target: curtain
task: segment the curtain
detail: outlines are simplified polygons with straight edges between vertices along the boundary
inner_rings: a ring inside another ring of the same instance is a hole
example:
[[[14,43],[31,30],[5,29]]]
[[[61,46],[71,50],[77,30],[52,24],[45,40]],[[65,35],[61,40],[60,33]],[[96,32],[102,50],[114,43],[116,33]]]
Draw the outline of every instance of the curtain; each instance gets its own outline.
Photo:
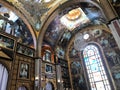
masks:
[[[19,90],[27,90],[26,87],[22,86],[17,89]]]
[[[6,90],[8,78],[8,73],[6,68],[1,64],[0,65],[0,90]]]

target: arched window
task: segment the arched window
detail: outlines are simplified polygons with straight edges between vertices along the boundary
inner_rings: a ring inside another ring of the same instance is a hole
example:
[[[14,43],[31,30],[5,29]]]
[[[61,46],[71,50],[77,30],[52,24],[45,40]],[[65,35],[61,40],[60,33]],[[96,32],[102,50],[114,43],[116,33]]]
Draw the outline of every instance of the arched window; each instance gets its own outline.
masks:
[[[6,90],[8,78],[8,73],[6,68],[1,64],[0,65],[0,90]]]
[[[86,70],[87,70],[88,79],[89,79],[90,87],[91,89],[89,90],[112,90],[110,86],[110,83],[107,76],[105,69],[102,58],[100,54],[100,52],[97,46],[93,44],[86,46],[84,50],[83,51],[83,56]]]

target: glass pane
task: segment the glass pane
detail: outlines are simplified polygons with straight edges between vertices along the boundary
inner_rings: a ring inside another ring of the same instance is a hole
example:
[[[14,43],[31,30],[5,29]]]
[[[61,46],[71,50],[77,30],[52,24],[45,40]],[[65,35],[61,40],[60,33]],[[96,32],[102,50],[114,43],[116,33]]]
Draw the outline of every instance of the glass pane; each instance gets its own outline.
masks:
[[[101,81],[102,79],[100,72],[96,72],[98,73],[93,73],[94,81]]]
[[[90,50],[86,53],[88,53],[88,56],[90,56],[94,55],[94,51],[92,50]]]
[[[96,72],[100,71],[99,68],[98,64],[92,64],[91,67],[92,72]]]
[[[97,62],[96,57],[94,56],[90,57],[89,56],[90,64],[98,63]]]
[[[105,90],[105,88],[103,82],[97,82],[96,84],[97,90]]]
[[[84,60],[86,67],[87,71],[90,84],[91,88],[91,90],[111,90],[107,76],[104,68],[100,54],[98,48],[94,45],[88,45],[84,50],[83,52]]]

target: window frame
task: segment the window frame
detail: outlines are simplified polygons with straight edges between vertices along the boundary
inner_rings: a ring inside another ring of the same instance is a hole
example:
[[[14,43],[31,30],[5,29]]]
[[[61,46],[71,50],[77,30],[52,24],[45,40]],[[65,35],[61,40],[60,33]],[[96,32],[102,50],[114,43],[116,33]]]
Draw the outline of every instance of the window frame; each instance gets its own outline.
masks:
[[[84,72],[85,70],[84,74],[86,78],[87,87],[91,90],[90,82],[89,79],[88,74],[85,63],[84,59],[84,55],[83,54],[84,50],[87,46],[92,45],[94,46],[98,49],[99,53],[100,58],[101,56],[101,61],[105,70],[106,74],[107,77],[111,88],[111,90],[114,90],[115,87],[114,84],[111,72],[110,73],[109,67],[107,62],[102,48],[99,44],[95,43],[91,42],[93,43],[88,43],[84,48],[81,53],[83,61],[82,61]],[[97,88],[96,87],[96,89],[97,89]]]

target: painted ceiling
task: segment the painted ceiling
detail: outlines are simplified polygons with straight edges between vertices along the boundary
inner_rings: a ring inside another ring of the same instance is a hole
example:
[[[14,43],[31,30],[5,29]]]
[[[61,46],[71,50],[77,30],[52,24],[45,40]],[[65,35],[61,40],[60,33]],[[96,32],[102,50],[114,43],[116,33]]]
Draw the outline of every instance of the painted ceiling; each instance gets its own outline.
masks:
[[[80,3],[67,6],[63,9],[59,11],[59,12],[55,17],[50,23],[49,26],[48,26],[44,36],[43,44],[47,44],[51,46],[53,49],[56,48],[56,51],[59,57],[64,58],[65,50],[71,39],[77,32],[82,31],[82,29],[88,26],[99,25],[106,23],[106,18],[100,8],[95,5],[91,3],[85,2],[80,2]],[[24,44],[29,46],[34,47],[32,35],[31,34],[25,23],[22,20],[22,19],[13,12],[4,6],[5,5],[0,4],[0,27],[2,32],[3,30],[3,25],[4,21],[7,21],[6,27],[4,28],[4,32],[6,32],[15,36],[18,38],[18,41]],[[33,23],[30,22],[33,27],[36,26],[37,21],[38,23],[38,27],[40,23],[42,26],[42,21],[47,13],[54,7],[57,5],[59,6],[64,3],[68,1],[67,0],[63,0],[61,3],[61,0],[6,0],[13,4],[16,3],[16,7],[20,5],[24,7],[21,9],[25,9],[27,11],[34,21]],[[97,0],[98,5],[99,4],[99,0]],[[116,2],[113,2],[111,3],[116,4]],[[117,2],[120,0],[116,0]],[[38,28],[39,30],[39,27]]]
[[[92,25],[99,25],[106,22],[106,20],[104,16],[98,7],[94,6],[93,4],[87,3],[80,3],[76,5],[74,5],[67,7],[60,12],[53,20],[48,27],[44,37],[44,42],[45,42],[52,46],[53,47],[57,46],[55,45],[62,46],[64,49],[67,45],[67,44],[71,38],[76,33],[81,30],[82,30],[82,28]],[[72,13],[71,16],[70,15],[70,13]],[[70,17],[68,17],[69,14]],[[78,17],[77,15],[78,13]],[[75,13],[77,14],[74,14]]]

